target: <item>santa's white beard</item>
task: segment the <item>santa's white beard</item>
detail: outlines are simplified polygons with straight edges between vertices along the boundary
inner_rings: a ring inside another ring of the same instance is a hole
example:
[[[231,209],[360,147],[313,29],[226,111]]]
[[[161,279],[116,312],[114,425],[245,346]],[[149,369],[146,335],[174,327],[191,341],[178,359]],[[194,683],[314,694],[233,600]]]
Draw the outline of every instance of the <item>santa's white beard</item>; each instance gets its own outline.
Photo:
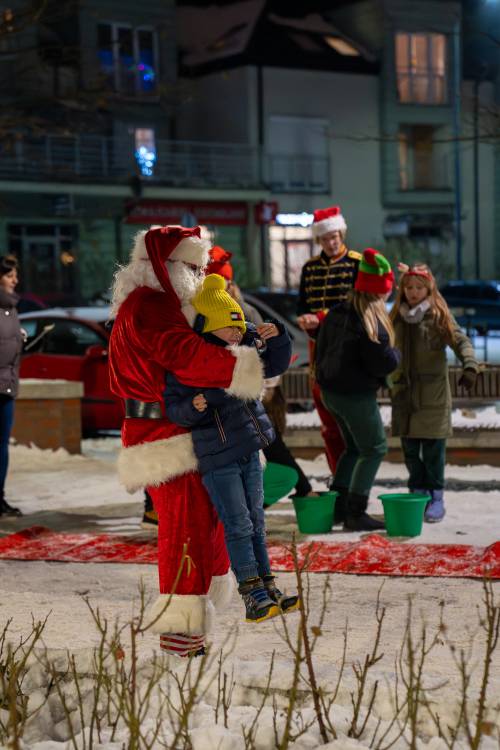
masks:
[[[188,266],[181,262],[167,262],[166,266],[169,276],[170,281],[182,305],[189,304],[199,290],[202,284],[204,276],[202,269],[194,270]]]

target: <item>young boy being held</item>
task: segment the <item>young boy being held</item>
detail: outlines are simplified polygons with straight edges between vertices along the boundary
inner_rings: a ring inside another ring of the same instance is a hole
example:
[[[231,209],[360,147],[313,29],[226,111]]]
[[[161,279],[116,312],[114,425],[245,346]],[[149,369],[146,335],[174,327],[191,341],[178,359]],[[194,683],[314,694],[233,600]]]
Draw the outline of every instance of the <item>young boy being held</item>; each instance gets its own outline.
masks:
[[[203,482],[224,528],[225,538],[232,568],[238,582],[238,589],[245,604],[247,622],[259,622],[298,608],[298,596],[284,596],[276,586],[271,570],[266,545],[263,500],[263,474],[258,451],[274,441],[274,431],[261,402],[256,400],[244,401],[229,395],[222,389],[203,389],[184,385],[168,372],[164,397],[167,416],[175,423],[191,429],[194,448]],[[265,377],[273,377],[287,370],[291,353],[291,342],[287,331],[273,323],[265,323],[257,328],[246,323],[241,307],[225,290],[225,280],[216,273],[205,277],[202,289],[192,302],[198,316],[194,326],[208,342],[218,346],[255,345],[261,354]]]

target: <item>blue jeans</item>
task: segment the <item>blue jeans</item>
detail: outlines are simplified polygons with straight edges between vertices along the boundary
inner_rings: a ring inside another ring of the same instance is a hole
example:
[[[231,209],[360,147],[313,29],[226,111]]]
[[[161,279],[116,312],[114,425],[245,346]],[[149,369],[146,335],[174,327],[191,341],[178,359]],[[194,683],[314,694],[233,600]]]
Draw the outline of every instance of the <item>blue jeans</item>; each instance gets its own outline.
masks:
[[[263,500],[263,475],[258,452],[253,452],[248,456],[204,474],[202,480],[224,528],[225,539],[232,568],[239,583],[253,577],[270,574],[270,565],[266,545]]]
[[[0,496],[3,497],[4,491],[4,487],[8,469],[9,455],[9,442],[14,416],[14,399],[8,396],[0,395]]]

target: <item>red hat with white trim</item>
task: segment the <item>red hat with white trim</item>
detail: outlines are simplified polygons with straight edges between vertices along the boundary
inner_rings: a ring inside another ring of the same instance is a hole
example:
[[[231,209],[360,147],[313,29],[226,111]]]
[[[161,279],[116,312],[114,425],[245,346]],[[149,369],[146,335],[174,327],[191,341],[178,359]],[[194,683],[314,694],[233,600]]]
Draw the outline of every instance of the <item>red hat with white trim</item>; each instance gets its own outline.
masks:
[[[316,240],[320,237],[330,232],[335,231],[345,232],[348,229],[344,218],[341,213],[341,210],[339,206],[333,206],[325,209],[318,209],[314,211],[314,217],[312,227],[313,238]]]
[[[134,250],[134,260],[149,258],[157,278],[165,291],[171,291],[172,289],[165,263],[168,260],[177,260],[201,268],[207,265],[208,260],[209,242],[200,238],[200,227],[188,228],[180,226],[164,226],[162,227],[153,227],[144,234],[142,243],[138,242]]]

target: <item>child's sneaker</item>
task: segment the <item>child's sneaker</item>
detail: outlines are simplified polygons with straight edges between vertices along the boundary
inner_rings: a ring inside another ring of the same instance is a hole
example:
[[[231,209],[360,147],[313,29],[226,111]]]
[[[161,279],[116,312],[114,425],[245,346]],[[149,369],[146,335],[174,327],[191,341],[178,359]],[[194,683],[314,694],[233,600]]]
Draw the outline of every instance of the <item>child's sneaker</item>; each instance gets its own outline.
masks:
[[[260,577],[254,577],[241,582],[237,588],[244,602],[246,609],[246,622],[255,623],[261,622],[276,616],[280,613],[279,607],[273,599],[269,595]]]
[[[272,600],[278,604],[283,614],[298,610],[300,607],[300,601],[298,595],[292,595],[288,596],[282,593],[277,587],[275,583],[275,577],[272,575],[263,576],[264,585],[269,596]]]

